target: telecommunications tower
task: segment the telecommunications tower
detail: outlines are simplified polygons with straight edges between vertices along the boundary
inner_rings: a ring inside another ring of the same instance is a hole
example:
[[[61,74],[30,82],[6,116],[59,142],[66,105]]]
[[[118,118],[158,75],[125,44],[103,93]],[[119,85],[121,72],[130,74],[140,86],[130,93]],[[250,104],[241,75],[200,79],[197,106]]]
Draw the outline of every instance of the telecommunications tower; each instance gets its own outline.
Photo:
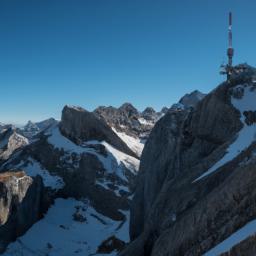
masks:
[[[233,71],[233,63],[234,49],[232,43],[232,12],[229,13],[229,18],[228,35],[228,48],[227,50],[228,64],[224,65],[221,65],[221,71],[220,73],[224,75],[227,75],[227,80],[229,80],[231,75]]]

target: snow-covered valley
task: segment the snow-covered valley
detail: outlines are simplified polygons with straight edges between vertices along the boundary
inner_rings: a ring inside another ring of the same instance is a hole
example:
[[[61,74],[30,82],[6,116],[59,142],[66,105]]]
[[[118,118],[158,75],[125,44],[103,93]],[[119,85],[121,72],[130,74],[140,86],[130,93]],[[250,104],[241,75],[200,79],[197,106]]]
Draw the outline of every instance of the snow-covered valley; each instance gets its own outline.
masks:
[[[97,248],[106,240],[114,237],[128,243],[129,239],[128,231],[129,213],[125,211],[126,220],[120,222],[114,221],[99,213],[91,206],[89,200],[76,200],[71,198],[65,199],[60,198],[55,200],[54,204],[50,208],[43,219],[34,224],[26,233],[26,234],[18,238],[16,242],[10,244],[3,255],[8,256],[36,256],[34,255],[43,256],[56,256],[85,255],[105,255],[114,256],[117,252],[115,251],[108,253],[102,249],[102,252]],[[110,247],[113,240],[109,240]]]

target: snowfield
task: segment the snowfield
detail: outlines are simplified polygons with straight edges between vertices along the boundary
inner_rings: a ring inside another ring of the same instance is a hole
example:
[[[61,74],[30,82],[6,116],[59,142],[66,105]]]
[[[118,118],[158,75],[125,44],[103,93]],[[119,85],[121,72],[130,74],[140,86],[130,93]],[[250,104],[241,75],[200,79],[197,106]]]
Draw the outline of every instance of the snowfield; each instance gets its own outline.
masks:
[[[19,238],[13,243],[9,244],[4,256],[47,256],[63,256],[80,255],[84,256],[93,255],[102,255],[96,253],[99,245],[108,238],[113,235],[121,240],[125,242],[129,241],[128,231],[129,213],[121,211],[126,215],[127,220],[123,223],[119,221],[114,221],[96,212],[87,201],[79,201],[69,198],[71,199],[56,199],[54,204],[48,211],[44,218],[35,224],[28,230],[26,234]],[[73,213],[79,212],[84,220],[81,221],[74,220]],[[103,255],[113,256],[117,254],[117,252],[113,252],[110,254],[105,254]]]
[[[245,118],[243,114],[244,111],[256,111],[256,90],[252,90],[252,86],[238,85],[234,89],[244,88],[244,93],[243,98],[239,99],[232,97],[231,102],[236,109],[240,111],[241,115],[240,119],[244,126],[243,127],[238,134],[236,139],[227,149],[226,154],[207,171],[199,177],[193,181],[193,183],[209,175],[214,172],[220,167],[227,163],[236,157],[242,151],[249,147],[252,142],[256,140],[256,124],[249,126],[245,123]]]

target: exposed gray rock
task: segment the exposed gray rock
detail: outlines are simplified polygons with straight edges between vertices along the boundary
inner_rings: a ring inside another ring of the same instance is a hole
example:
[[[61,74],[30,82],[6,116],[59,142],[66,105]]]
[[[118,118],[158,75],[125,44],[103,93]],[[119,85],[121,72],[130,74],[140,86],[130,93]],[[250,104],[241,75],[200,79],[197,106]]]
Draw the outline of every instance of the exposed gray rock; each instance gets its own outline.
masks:
[[[167,113],[169,109],[167,107],[163,107],[161,110],[162,115],[163,114],[166,114]]]
[[[111,106],[107,107],[101,106],[94,110],[94,112],[99,118],[104,120],[110,127],[114,128],[117,132],[122,132],[130,136],[144,140],[147,139],[150,132],[155,124],[168,110],[167,108],[163,108],[163,111],[157,113],[153,108],[149,107],[145,109],[142,113],[140,112],[133,106],[129,103],[124,103],[121,107],[117,108]]]
[[[122,112],[128,115],[128,117],[137,116],[139,115],[139,113],[137,109],[130,103],[125,103],[120,107],[119,108],[120,112]]]
[[[151,107],[147,107],[142,113],[143,114],[141,114],[144,119],[150,121],[155,121],[160,118],[159,117],[159,116],[157,112]]]
[[[25,233],[41,216],[41,207],[43,192],[43,188],[42,179],[38,176],[33,179],[28,176],[26,176],[24,172],[7,172],[0,174],[0,252],[4,251],[8,243],[15,240],[19,236]]]
[[[0,133],[0,160],[5,160],[9,158],[16,150],[28,145],[28,139],[17,133],[16,130],[11,127],[5,130]]]
[[[168,112],[165,117],[158,122],[150,135],[149,139],[146,143],[141,159],[142,159],[139,172],[138,183],[136,189],[136,193],[132,205],[132,210],[130,226],[131,232],[131,238],[137,237],[143,229],[145,219],[144,219],[149,212],[152,204],[159,192],[166,177],[170,162],[176,158],[175,151],[178,150],[177,145],[180,139],[179,135],[182,131],[180,128],[186,115],[186,111],[181,113],[175,111],[173,112]],[[174,154],[170,154],[171,151]],[[159,170],[163,170],[160,173]]]
[[[197,90],[194,91],[188,94],[186,94],[180,99],[179,103],[183,105],[185,108],[194,107],[198,104],[198,102],[202,100],[202,99],[207,95]]]
[[[119,108],[115,108],[111,106],[107,107],[102,106],[94,110],[94,112],[99,118],[103,120],[111,127],[115,128],[118,132],[123,132],[131,136],[139,137],[143,132],[148,132],[148,128],[142,126],[138,119],[139,119],[140,115],[138,111],[131,104],[127,103],[123,105]]]

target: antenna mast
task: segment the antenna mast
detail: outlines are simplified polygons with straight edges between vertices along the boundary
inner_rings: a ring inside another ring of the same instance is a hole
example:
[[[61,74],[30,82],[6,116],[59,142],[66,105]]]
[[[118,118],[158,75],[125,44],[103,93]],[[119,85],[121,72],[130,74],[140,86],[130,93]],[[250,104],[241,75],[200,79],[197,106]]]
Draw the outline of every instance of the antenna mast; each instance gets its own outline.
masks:
[[[228,63],[225,65],[221,65],[221,69],[220,74],[227,75],[227,80],[229,81],[231,76],[234,71],[233,65],[233,61],[234,51],[232,43],[232,12],[229,12],[229,18],[228,35],[228,47],[227,51]]]
[[[228,60],[228,65],[231,69],[232,65],[232,63],[234,52],[234,50],[232,46],[232,12],[230,12],[229,15],[229,21],[228,36],[228,48],[227,52]]]

